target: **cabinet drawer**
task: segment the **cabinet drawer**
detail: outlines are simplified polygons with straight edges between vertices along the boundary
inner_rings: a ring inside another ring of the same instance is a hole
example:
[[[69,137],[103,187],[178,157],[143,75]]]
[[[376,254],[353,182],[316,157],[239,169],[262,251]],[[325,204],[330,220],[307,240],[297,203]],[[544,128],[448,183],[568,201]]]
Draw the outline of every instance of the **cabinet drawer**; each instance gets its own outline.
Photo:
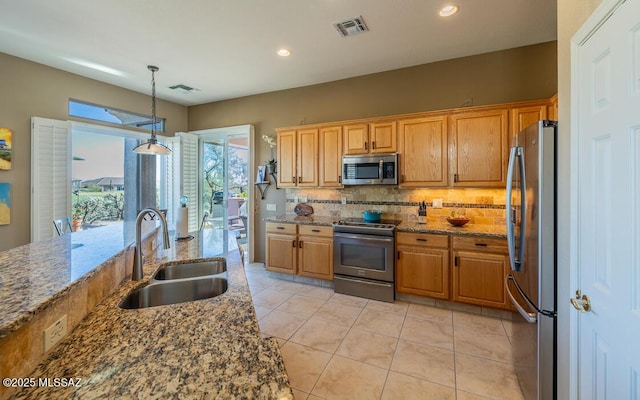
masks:
[[[449,237],[445,235],[423,233],[403,232],[397,232],[396,237],[396,243],[399,245],[416,245],[432,247],[441,247],[446,248],[449,244]]]
[[[329,237],[333,237],[333,226],[305,225],[298,225],[298,234],[301,235],[316,236]]]
[[[295,235],[297,231],[296,228],[297,224],[284,223],[266,222],[266,232],[278,233],[285,234],[291,234]]]
[[[455,249],[469,250],[503,254],[508,254],[507,239],[478,237],[467,237],[453,236],[452,248]]]

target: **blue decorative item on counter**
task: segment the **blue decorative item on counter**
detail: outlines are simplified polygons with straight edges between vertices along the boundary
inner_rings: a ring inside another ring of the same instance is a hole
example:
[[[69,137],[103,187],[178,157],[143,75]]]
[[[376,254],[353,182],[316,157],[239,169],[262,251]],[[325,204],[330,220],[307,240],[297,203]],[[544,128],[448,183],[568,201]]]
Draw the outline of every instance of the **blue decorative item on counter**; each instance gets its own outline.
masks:
[[[366,210],[362,212],[364,219],[365,222],[380,222],[383,212],[379,210]]]

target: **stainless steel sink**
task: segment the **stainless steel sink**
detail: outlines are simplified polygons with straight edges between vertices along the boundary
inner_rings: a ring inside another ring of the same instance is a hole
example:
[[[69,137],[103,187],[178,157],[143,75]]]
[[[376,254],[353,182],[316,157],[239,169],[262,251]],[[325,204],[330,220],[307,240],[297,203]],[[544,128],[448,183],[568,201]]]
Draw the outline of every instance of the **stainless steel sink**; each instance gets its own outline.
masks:
[[[124,299],[120,302],[119,307],[125,309],[135,309],[174,304],[216,297],[227,291],[227,280],[219,277],[207,277],[209,278],[182,280],[177,280],[151,284],[140,288],[132,292]]]
[[[161,267],[154,275],[151,279],[159,281],[190,278],[221,274],[227,271],[226,260],[224,259],[217,260],[214,260],[198,262],[192,262],[168,265]]]

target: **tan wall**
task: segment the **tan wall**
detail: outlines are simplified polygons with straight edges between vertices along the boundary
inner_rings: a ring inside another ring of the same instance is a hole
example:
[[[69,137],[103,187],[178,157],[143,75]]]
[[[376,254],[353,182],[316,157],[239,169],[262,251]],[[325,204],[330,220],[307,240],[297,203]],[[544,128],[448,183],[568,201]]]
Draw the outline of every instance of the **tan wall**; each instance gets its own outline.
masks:
[[[103,83],[8,55],[0,52],[0,127],[8,128],[13,131],[12,156],[12,169],[8,171],[0,171],[0,182],[11,182],[11,224],[0,226],[0,251],[28,243],[30,239],[30,117],[35,116],[63,120],[68,120],[68,100],[71,98],[149,115],[151,102],[149,96]],[[177,131],[187,130],[187,107],[159,100],[157,106],[159,117],[167,118],[167,134],[172,135]]]
[[[440,62],[294,89],[258,95],[189,107],[189,130],[193,130],[247,124],[254,124],[258,138],[263,134],[274,135],[277,127],[360,118],[460,107],[471,97],[474,105],[482,105],[548,98],[557,92],[556,41],[541,44]],[[256,237],[255,260],[264,260],[264,224],[260,219],[274,213],[266,211],[266,203],[276,203],[278,211],[274,214],[282,214],[285,209],[285,190],[270,190],[265,200],[258,200],[256,226],[253,232]],[[271,151],[264,141],[257,139],[256,163],[261,164],[271,157]]]
[[[570,117],[571,109],[571,38],[600,4],[603,0],[558,0],[557,10],[558,30],[558,98],[559,103],[558,182],[558,284],[559,313],[558,324],[558,399],[565,399],[576,398],[575,386],[577,370],[570,371],[569,358],[570,341],[569,316],[572,311],[568,301],[576,287],[571,287],[570,278],[570,222],[568,217],[571,211],[570,196],[570,168],[571,162],[570,141],[571,121]]]

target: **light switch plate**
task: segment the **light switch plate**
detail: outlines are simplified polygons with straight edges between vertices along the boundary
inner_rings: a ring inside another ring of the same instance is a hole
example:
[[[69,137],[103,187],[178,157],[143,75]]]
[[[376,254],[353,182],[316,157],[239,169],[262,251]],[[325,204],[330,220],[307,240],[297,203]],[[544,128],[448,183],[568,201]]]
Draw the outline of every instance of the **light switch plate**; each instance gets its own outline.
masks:
[[[47,328],[44,331],[44,351],[46,352],[62,339],[66,335],[67,331],[67,314],[64,314],[63,316]]]
[[[433,199],[432,203],[432,207],[435,208],[442,208],[443,206],[443,200],[441,199]]]
[[[308,199],[307,200],[307,196],[300,196],[299,198],[300,202],[305,203],[306,203]]]
[[[341,199],[341,203],[344,205],[348,204],[347,203],[347,199],[346,197],[342,197]]]
[[[269,202],[266,206],[266,210],[269,211],[276,211],[277,207],[276,209],[276,204],[270,203]]]

